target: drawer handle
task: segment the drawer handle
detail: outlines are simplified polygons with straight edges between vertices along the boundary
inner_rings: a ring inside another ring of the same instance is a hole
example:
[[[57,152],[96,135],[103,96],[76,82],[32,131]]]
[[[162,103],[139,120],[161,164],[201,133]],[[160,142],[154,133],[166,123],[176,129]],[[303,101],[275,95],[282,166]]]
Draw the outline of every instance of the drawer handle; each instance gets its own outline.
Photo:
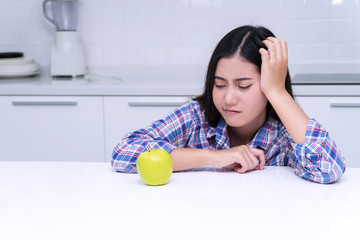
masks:
[[[331,104],[330,102],[330,107],[360,107],[360,101],[359,103],[353,102],[332,102]]]
[[[135,107],[178,107],[184,104],[186,102],[128,102],[128,106]]]
[[[77,102],[75,101],[14,101],[11,103],[15,106],[73,106],[77,105]]]

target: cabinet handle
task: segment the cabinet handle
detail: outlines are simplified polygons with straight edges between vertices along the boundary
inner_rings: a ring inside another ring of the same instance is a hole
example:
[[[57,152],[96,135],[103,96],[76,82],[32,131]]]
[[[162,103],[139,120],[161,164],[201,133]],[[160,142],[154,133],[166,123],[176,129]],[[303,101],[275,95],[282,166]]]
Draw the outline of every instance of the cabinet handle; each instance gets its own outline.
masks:
[[[77,105],[77,102],[75,101],[14,101],[11,103],[15,106],[73,106]]]
[[[360,107],[360,102],[356,103],[358,102],[342,102],[344,103],[340,102],[331,102],[330,105],[330,107]]]
[[[182,105],[186,102],[128,102],[128,106],[135,107],[177,107]]]

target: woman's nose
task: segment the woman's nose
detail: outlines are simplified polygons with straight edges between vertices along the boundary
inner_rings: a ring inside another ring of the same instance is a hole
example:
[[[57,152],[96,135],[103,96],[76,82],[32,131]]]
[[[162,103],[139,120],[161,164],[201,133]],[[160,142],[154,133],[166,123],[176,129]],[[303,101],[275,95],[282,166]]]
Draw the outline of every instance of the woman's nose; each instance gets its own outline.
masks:
[[[225,103],[228,105],[235,105],[237,101],[236,96],[237,95],[235,95],[233,90],[229,89],[226,93],[225,98]]]

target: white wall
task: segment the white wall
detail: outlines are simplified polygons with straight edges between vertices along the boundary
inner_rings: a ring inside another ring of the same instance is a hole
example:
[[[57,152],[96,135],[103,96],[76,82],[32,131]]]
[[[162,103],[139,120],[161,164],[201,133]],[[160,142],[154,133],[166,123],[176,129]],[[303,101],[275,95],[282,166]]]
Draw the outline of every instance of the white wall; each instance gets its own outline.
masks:
[[[246,24],[256,24],[263,25],[269,28],[279,37],[288,40],[290,64],[312,66],[319,64],[336,66],[340,70],[357,71],[360,61],[360,0],[220,0],[83,0],[80,8],[79,31],[86,50],[87,61],[89,66],[122,65],[132,65],[136,64],[147,65],[206,65],[213,49],[219,40],[228,32],[238,26]],[[34,58],[43,65],[49,65],[49,53],[54,30],[43,18],[41,8],[42,0],[0,0],[0,51],[23,51],[26,56]],[[333,70],[335,67],[326,67],[324,71]]]

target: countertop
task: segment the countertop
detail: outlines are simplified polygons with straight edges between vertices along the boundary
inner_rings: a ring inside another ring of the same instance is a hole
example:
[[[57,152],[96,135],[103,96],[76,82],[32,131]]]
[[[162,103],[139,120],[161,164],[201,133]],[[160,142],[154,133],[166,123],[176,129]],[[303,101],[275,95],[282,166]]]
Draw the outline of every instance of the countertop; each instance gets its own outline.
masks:
[[[0,162],[0,239],[169,239],[348,239],[360,239],[360,168],[348,168],[342,178],[334,184],[324,185],[306,181],[295,175],[290,167],[265,167],[264,170],[240,174],[233,172],[189,172],[173,173],[168,184],[162,186],[152,187],[145,185],[137,174],[126,174],[113,171],[109,163],[51,162],[5,162]]]
[[[85,78],[67,79],[54,79],[50,77],[48,69],[44,66],[40,74],[32,77],[7,79],[5,78],[0,78],[0,96],[32,95],[41,96],[118,96],[196,96],[202,93],[205,80],[206,68],[202,66],[180,66],[176,67],[146,66],[123,66],[117,67],[102,68],[95,74],[89,73]],[[298,74],[293,77],[293,85],[294,95],[299,96],[360,96],[360,79],[356,79],[360,74]]]
[[[100,69],[97,74],[90,73],[83,77],[68,79],[51,78],[47,69],[43,67],[40,74],[32,77],[7,79],[0,79],[0,95],[36,95],[65,96],[69,95],[84,96],[185,96],[194,96],[198,95],[202,92],[205,76],[200,70],[195,67],[164,68],[160,67],[129,66],[116,68],[113,67]]]

